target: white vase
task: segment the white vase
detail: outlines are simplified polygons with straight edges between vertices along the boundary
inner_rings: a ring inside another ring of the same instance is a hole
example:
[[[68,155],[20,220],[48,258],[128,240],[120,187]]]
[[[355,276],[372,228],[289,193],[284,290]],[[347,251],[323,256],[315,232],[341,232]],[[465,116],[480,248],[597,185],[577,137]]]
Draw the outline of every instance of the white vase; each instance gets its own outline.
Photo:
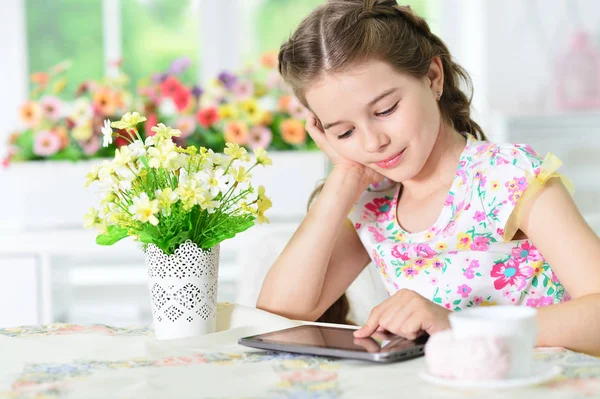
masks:
[[[205,252],[189,239],[178,247],[173,255],[167,255],[154,244],[149,244],[146,250],[146,264],[149,276],[149,284],[154,327],[156,339],[163,340],[196,336],[216,332],[216,311],[220,247],[218,245]]]

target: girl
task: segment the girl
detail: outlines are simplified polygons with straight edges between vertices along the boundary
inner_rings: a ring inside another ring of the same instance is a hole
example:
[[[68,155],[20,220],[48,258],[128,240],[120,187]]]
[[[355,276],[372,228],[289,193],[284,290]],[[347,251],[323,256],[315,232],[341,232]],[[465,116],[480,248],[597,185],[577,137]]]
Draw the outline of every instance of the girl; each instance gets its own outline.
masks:
[[[388,331],[411,339],[425,332],[431,334],[449,328],[448,313],[474,306],[503,304],[539,307],[539,327],[538,346],[559,346],[600,355],[600,239],[585,222],[570,197],[566,182],[556,171],[561,162],[551,155],[541,158],[527,145],[500,145],[487,143],[480,127],[470,117],[470,98],[460,89],[460,82],[470,83],[467,73],[453,61],[444,43],[431,32],[425,21],[392,0],[332,0],[314,10],[279,51],[279,71],[303,104],[314,114],[307,124],[308,132],[334,166],[312,207],[265,279],[256,307],[295,319],[318,320],[336,302],[345,306],[344,291],[371,260],[375,263],[391,296],[372,311],[366,324],[354,334],[364,338],[378,331]]]

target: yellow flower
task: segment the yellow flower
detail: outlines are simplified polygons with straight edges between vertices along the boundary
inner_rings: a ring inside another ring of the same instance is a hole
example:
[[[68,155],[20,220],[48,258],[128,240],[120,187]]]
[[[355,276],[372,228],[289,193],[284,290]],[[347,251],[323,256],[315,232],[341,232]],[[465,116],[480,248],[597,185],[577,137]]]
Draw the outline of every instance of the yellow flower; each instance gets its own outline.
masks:
[[[248,180],[251,176],[251,174],[242,166],[239,167],[230,169],[230,172],[229,172],[236,182],[241,183]]]
[[[530,265],[532,268],[534,272],[532,277],[539,277],[544,271],[544,266],[543,268],[544,262],[542,261],[539,261],[535,262]]]
[[[159,210],[159,200],[150,200],[146,193],[141,193],[140,196],[133,199],[133,205],[130,206],[129,211],[133,214],[135,219],[139,220],[144,223],[148,222],[155,226],[158,225],[159,221],[155,215]]]
[[[67,79],[63,77],[63,78],[60,79],[54,84],[53,91],[56,94],[58,94],[63,91],[66,86],[67,82]]]
[[[233,105],[229,104],[223,104],[225,105],[221,105],[218,109],[218,114],[220,119],[237,119],[239,116],[239,112]]]
[[[84,226],[86,229],[90,229],[94,228],[103,221],[100,219],[99,212],[95,208],[91,208],[88,213],[84,215]]]
[[[180,137],[181,135],[181,131],[177,129],[173,129],[170,127],[165,126],[163,123],[159,123],[158,125],[151,128],[151,131],[155,132],[155,137],[161,139],[169,139],[173,137]]]
[[[75,140],[82,141],[87,141],[93,136],[92,121],[88,120],[74,127],[72,131],[72,135]]]
[[[247,154],[247,150],[244,148],[235,143],[228,142],[227,144],[226,142],[226,149],[225,147],[224,152],[225,154],[230,156],[232,160],[234,160],[238,159],[242,161],[247,161],[249,160],[249,156]]]
[[[445,251],[447,248],[447,244],[443,242],[441,242],[436,245],[436,249],[439,251]]]
[[[490,187],[492,191],[497,191],[499,189],[500,185],[499,181],[497,180],[495,180],[490,182]]]
[[[428,241],[432,239],[434,235],[433,232],[427,232],[424,237],[426,241]]]
[[[155,191],[156,198],[159,202],[160,207],[165,210],[169,211],[172,204],[176,203],[179,199],[179,195],[170,188],[166,188],[163,190],[159,189]]]
[[[241,109],[251,118],[258,114],[260,114],[261,111],[255,98],[250,98],[241,102]]]
[[[262,148],[258,148],[254,150],[254,154],[256,158],[256,162],[261,165],[272,165],[272,160],[269,158],[266,150]]]
[[[465,250],[469,249],[472,242],[472,237],[465,233],[459,233],[458,236],[457,249],[460,249]]]
[[[120,121],[112,122],[110,127],[121,129],[126,129],[135,127],[139,123],[146,121],[146,117],[142,116],[137,112],[128,112],[124,115],[123,115]]]
[[[98,174],[100,170],[100,165],[94,165],[91,171],[86,175],[86,179],[85,188],[89,187],[92,183],[98,180]]]

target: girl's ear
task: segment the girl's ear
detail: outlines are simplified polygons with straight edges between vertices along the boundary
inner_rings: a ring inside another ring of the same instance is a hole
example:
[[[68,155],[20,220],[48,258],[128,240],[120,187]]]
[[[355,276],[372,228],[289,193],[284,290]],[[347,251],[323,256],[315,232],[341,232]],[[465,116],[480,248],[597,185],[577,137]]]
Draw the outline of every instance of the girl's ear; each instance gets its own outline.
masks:
[[[437,56],[432,59],[429,70],[427,75],[429,86],[435,96],[438,91],[442,92],[443,88],[444,78],[444,74],[442,62],[440,57]]]

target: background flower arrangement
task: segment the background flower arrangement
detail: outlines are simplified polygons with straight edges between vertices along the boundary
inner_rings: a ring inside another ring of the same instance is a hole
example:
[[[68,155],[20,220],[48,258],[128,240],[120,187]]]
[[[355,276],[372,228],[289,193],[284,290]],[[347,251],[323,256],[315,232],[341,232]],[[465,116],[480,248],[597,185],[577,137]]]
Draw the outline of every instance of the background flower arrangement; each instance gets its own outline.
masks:
[[[187,58],[176,59],[167,70],[138,82],[136,91],[129,90],[128,77],[123,74],[106,78],[100,82],[89,81],[81,83],[71,99],[61,100],[58,96],[64,89],[70,65],[65,61],[46,73],[36,73],[31,76],[32,89],[30,100],[21,107],[20,113],[25,129],[10,136],[9,152],[4,162],[36,160],[77,160],[113,156],[115,149],[127,144],[127,138],[133,138],[125,129],[107,148],[101,145],[101,129],[105,119],[115,121],[129,109],[147,115],[147,121],[137,129],[137,134],[143,139],[153,135],[151,127],[161,122],[180,131],[182,135],[173,138],[174,143],[182,147],[193,145],[223,152],[228,141],[248,149],[264,148],[270,150],[316,150],[316,146],[304,128],[307,112],[280,78],[275,54],[269,53],[262,56],[258,65],[250,66],[236,74],[224,71],[204,88],[184,83],[179,77],[191,64]]]

